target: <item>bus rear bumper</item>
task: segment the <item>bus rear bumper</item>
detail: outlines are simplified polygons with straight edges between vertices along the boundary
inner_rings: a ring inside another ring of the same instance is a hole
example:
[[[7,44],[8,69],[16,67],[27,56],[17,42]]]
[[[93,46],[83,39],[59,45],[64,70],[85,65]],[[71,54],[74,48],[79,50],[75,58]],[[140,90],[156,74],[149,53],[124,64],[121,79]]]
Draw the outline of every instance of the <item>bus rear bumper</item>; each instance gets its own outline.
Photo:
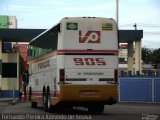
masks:
[[[75,85],[65,84],[61,84],[60,87],[60,101],[72,104],[83,104],[81,105],[90,104],[98,104],[98,103],[110,105],[116,103],[117,101],[117,86],[116,84],[102,85]]]

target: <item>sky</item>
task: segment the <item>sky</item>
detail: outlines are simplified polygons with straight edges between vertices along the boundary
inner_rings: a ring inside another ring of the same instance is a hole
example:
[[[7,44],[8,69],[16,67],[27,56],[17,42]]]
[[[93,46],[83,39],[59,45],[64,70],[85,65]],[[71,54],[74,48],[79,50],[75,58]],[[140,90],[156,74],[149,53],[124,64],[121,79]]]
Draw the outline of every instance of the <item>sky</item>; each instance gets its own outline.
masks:
[[[0,0],[0,15],[15,16],[16,16],[17,20],[18,28],[23,28],[44,29],[48,29],[59,22],[62,18],[67,17],[101,17],[112,18],[116,19],[116,0]],[[132,30],[136,29],[133,26],[136,22],[137,26],[137,30],[143,30],[143,32],[142,47],[151,48],[160,48],[160,0],[119,0],[119,29],[122,30],[126,29],[127,30]]]

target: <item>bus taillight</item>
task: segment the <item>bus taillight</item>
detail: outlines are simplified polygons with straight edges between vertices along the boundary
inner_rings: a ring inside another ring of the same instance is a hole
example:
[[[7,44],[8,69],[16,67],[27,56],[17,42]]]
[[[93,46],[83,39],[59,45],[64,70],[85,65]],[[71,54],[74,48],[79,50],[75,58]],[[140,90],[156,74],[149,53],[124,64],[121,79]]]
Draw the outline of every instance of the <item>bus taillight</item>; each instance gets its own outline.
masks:
[[[64,83],[65,81],[65,70],[64,69],[60,69],[59,73],[60,77],[60,83]]]

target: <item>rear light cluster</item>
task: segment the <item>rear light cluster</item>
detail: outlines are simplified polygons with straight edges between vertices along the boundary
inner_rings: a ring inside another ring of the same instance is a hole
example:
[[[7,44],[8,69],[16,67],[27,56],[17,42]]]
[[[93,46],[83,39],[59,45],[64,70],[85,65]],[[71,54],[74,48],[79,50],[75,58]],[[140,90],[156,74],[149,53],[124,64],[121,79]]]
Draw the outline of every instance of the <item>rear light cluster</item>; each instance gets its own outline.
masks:
[[[99,81],[114,81],[114,78],[99,78]]]
[[[99,81],[106,81],[107,84],[115,84],[115,82],[114,78],[100,78]]]
[[[65,82],[65,73],[64,69],[60,69],[59,73],[60,79],[60,83],[64,84]]]
[[[116,69],[115,68],[114,73],[115,83],[119,82],[118,81],[118,70]]]

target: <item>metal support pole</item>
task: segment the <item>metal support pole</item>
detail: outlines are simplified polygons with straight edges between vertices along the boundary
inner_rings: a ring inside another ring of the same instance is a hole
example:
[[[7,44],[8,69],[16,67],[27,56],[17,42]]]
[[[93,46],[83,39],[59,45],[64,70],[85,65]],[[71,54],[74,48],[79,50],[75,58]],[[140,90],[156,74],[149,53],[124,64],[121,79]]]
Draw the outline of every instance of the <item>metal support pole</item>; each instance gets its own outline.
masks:
[[[116,16],[117,26],[119,26],[119,0],[116,0]]]

